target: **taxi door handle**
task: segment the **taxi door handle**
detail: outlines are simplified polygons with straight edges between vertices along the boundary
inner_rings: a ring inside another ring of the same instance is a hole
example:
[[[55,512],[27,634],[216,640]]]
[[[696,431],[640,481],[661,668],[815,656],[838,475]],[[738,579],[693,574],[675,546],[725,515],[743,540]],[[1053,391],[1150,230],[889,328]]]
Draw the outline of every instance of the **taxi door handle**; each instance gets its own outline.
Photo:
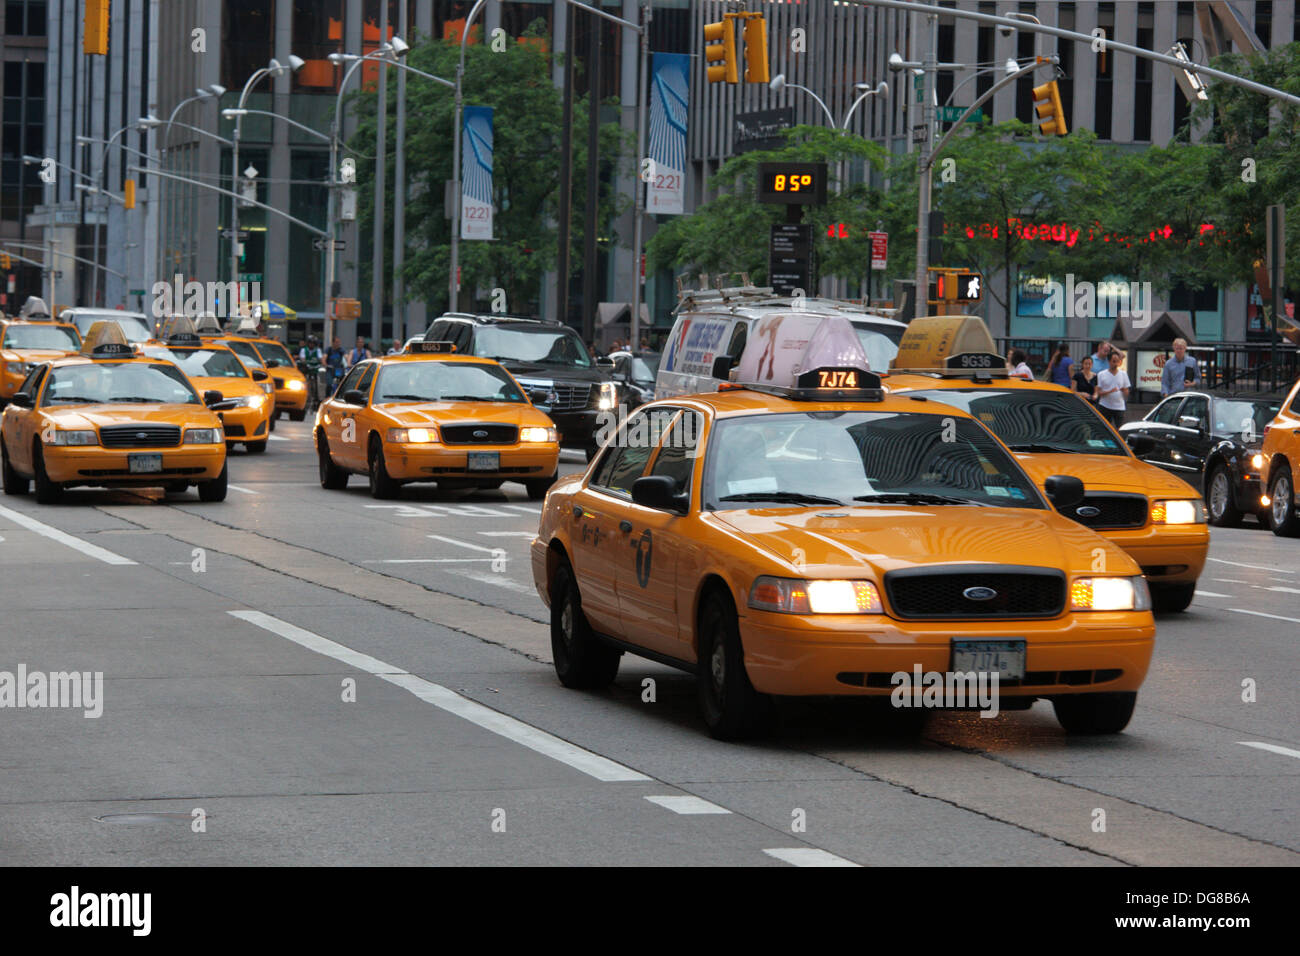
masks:
[[[632,523],[625,519],[619,522],[619,527],[620,531],[626,534],[631,532],[633,527]]]

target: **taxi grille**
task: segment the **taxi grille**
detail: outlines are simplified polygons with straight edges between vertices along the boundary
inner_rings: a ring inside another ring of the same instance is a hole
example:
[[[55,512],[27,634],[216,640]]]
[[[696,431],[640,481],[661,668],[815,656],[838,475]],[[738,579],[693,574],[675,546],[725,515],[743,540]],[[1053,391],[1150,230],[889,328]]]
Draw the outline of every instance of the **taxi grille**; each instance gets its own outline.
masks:
[[[466,425],[447,425],[441,427],[441,437],[444,444],[453,445],[478,444],[513,444],[517,441],[518,430],[516,426],[496,424],[470,424]]]
[[[884,575],[884,585],[892,608],[897,617],[913,619],[998,619],[1054,617],[1063,611],[1066,594],[1066,577],[1060,570],[1002,565],[964,565],[948,569],[920,568],[889,572]],[[994,591],[994,595],[981,601],[968,595],[974,588]]]
[[[181,430],[178,426],[162,425],[121,425],[100,428],[100,442],[103,447],[117,448],[132,447],[170,447],[179,446],[181,439]]]
[[[1095,529],[1141,528],[1146,524],[1148,513],[1148,501],[1145,496],[1138,494],[1112,493],[1086,493],[1084,500],[1078,506],[1061,511],[1064,516]],[[1095,509],[1096,514],[1091,514],[1090,509]],[[1080,509],[1086,513],[1080,514]]]

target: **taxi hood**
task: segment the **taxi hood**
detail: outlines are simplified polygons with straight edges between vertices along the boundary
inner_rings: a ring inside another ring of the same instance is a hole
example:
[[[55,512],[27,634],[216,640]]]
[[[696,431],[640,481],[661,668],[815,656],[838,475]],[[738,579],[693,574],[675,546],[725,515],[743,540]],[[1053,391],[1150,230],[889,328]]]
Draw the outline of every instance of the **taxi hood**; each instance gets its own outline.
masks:
[[[1041,489],[1047,477],[1059,474],[1077,476],[1083,483],[1086,491],[1107,491],[1137,493],[1152,496],[1168,495],[1183,496],[1200,494],[1196,489],[1182,479],[1148,463],[1126,456],[1081,454],[1013,453],[1018,462]]]
[[[486,422],[524,426],[540,425],[549,426],[552,421],[543,413],[528,403],[458,401],[460,402],[434,402],[417,404],[405,403],[377,403],[372,407],[402,427],[416,427],[443,424]]]
[[[164,407],[123,404],[92,405],[56,407],[45,410],[61,429],[83,429],[109,426],[138,424],[181,425],[185,427],[219,427],[220,422],[215,413],[200,405],[186,406],[170,406]]]
[[[1087,528],[1047,510],[1012,508],[952,506],[895,508],[875,506],[829,507],[821,509],[759,508],[715,512],[710,516],[728,530],[736,532],[741,540],[787,566],[790,576],[859,577],[865,572],[880,575],[897,569],[970,563],[1033,566],[1064,569],[1067,573],[1088,573],[1094,548],[1105,548],[1111,572],[1138,574],[1139,570],[1132,560]]]
[[[0,354],[5,361],[22,361],[32,363],[38,363],[54,360],[76,354],[75,350],[59,350],[14,348],[6,347]]]
[[[189,376],[191,383],[201,392],[213,390],[221,392],[224,398],[242,397],[247,395],[266,394],[259,384],[250,378],[237,378],[230,376]]]

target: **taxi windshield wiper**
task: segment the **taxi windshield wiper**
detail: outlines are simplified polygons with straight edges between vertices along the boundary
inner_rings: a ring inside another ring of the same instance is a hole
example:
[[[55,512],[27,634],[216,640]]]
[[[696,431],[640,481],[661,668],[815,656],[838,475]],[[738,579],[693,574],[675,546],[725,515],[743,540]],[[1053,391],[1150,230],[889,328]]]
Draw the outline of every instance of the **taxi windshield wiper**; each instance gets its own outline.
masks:
[[[945,504],[970,504],[983,505],[984,503],[973,499],[947,495],[913,492],[897,492],[893,493],[883,493],[854,496],[853,501],[925,505],[930,504],[940,505]]]
[[[435,402],[441,400],[436,397],[410,394],[402,394],[387,394],[375,400],[378,403],[398,400],[403,401]]]
[[[101,404],[105,401],[102,399],[80,396],[58,396],[47,399],[46,405],[54,405],[68,403],[78,403]]]
[[[1071,454],[1076,452],[1076,449],[1070,448],[1064,446],[1041,443],[1025,443],[1021,444],[1009,444],[1008,447],[1014,452],[1039,453],[1058,453]]]
[[[110,401],[114,403],[162,404],[168,400],[155,397],[135,396],[114,396]]]
[[[772,492],[753,492],[729,495],[721,497],[718,501],[772,501],[784,503],[822,505],[820,504],[843,505],[840,500],[823,496],[811,495],[794,492],[776,491]]]
[[[498,397],[479,395],[444,395],[441,400],[444,401],[482,401],[486,402],[499,401],[503,401],[507,400]]]

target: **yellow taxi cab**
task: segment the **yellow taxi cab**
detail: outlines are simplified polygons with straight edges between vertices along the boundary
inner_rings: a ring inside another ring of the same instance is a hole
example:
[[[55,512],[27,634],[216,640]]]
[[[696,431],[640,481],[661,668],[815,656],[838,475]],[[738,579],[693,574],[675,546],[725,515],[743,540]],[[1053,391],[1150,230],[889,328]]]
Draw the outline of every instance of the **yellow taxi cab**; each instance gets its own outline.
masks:
[[[1060,516],[996,436],[963,411],[886,393],[862,356],[857,365],[828,367],[809,360],[786,387],[730,384],[718,392],[657,400],[634,411],[584,474],[562,477],[547,495],[530,555],[536,589],[550,610],[552,648],[558,678],[566,687],[593,688],[612,682],[625,651],[694,673],[704,723],[720,739],[748,736],[769,726],[774,696],[833,695],[891,699],[911,673],[949,680],[992,675],[1003,710],[1026,709],[1037,698],[1052,699],[1058,719],[1069,733],[1114,733],[1127,726],[1152,654],[1155,629],[1147,586],[1135,561],[1087,528]],[[1063,475],[1047,482],[1048,494],[1064,507],[1082,495],[1079,480]]]
[[[0,449],[5,493],[13,495],[25,494],[33,480],[38,503],[56,503],[64,488],[78,486],[125,487],[162,486],[170,493],[181,493],[196,484],[202,501],[223,501],[227,492],[226,449],[219,419],[203,402],[221,400],[217,391],[200,395],[181,370],[169,362],[137,355],[115,322],[102,321],[91,327],[78,355],[50,361],[31,371],[0,419]]]
[[[495,360],[455,354],[449,342],[414,342],[411,352],[365,360],[352,367],[334,394],[318,408],[314,430],[322,487],[344,489],[351,473],[366,473],[372,496],[392,499],[404,482],[437,482],[440,488],[496,488],[506,481],[522,482],[531,499],[540,499],[555,480],[559,454],[557,428],[547,415],[534,407],[513,377]]]
[[[208,406],[221,420],[228,450],[240,440],[248,453],[263,453],[267,448],[270,419],[275,407],[267,372],[261,368],[248,369],[231,350],[216,342],[204,343],[194,331],[192,322],[185,317],[168,321],[161,339],[145,343],[141,349],[144,355],[173,362],[184,371],[198,391],[215,390],[222,392],[222,401]]]
[[[1265,429],[1261,451],[1264,461],[1263,472],[1267,477],[1267,494],[1261,497],[1261,503],[1266,505],[1269,524],[1275,535],[1290,537],[1300,536],[1300,493],[1296,490],[1300,482],[1300,380],[1298,380],[1282,404],[1278,413]]]
[[[915,318],[905,332],[886,382],[891,393],[940,402],[974,415],[1009,447],[1041,489],[1050,475],[1076,475],[1087,489],[1083,500],[1060,510],[1068,517],[1097,531],[1126,551],[1139,564],[1149,583],[1156,612],[1183,612],[1192,601],[1197,580],[1206,562],[1210,540],[1205,507],[1199,492],[1179,477],[1138,459],[1122,437],[1086,400],[1059,385],[1011,377],[982,320],[967,316],[934,316]]]
[[[9,401],[32,370],[41,363],[77,353],[81,345],[81,338],[75,326],[58,321],[34,319],[0,319],[0,408]]]
[[[260,368],[268,372],[273,385],[274,405],[271,422],[282,412],[286,412],[292,421],[303,421],[306,416],[308,389],[305,375],[298,368],[287,348],[278,340],[261,335],[255,319],[244,319],[233,334],[214,336],[203,336],[205,341],[214,340],[230,348],[249,368]]]

